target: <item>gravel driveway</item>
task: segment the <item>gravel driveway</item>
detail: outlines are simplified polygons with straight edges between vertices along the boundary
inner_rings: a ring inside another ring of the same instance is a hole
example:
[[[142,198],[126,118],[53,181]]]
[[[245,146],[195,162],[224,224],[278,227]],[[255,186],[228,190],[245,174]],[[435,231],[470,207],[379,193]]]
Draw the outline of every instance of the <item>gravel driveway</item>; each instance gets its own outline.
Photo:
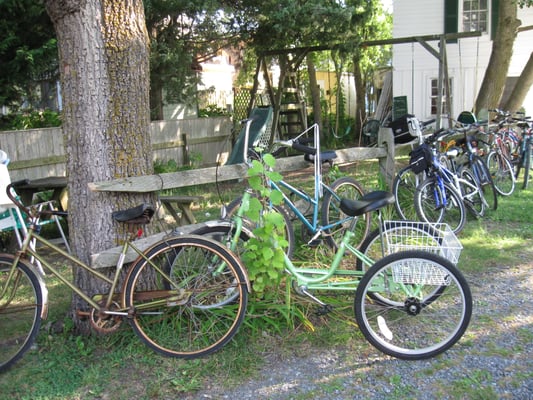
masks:
[[[470,284],[474,300],[474,311],[469,328],[461,341],[444,354],[432,359],[420,361],[404,361],[385,356],[366,343],[357,350],[339,347],[326,350],[311,349],[302,354],[282,355],[274,352],[264,355],[264,364],[256,377],[243,381],[240,386],[226,387],[223,382],[211,382],[210,386],[188,398],[193,399],[329,399],[533,399],[533,302],[530,294],[533,283],[533,263],[529,260],[520,266],[489,268],[482,274],[466,276]]]

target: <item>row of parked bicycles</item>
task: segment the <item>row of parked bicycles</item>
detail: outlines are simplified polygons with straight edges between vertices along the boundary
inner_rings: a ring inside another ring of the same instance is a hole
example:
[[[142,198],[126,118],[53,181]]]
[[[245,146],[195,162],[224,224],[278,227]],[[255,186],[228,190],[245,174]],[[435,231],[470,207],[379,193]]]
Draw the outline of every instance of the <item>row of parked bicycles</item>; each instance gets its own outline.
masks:
[[[496,115],[489,125],[477,122],[471,113],[462,113],[453,128],[439,130],[430,134],[424,135],[425,124],[413,118],[409,122],[410,131],[418,138],[419,146],[412,151],[409,164],[398,172],[393,182],[392,191],[395,196],[395,208],[401,219],[431,222],[442,222],[448,224],[457,235],[464,227],[468,212],[477,218],[483,216],[488,212],[497,208],[499,196],[510,196],[522,180],[522,189],[527,188],[532,167],[533,125],[531,118],[498,110],[491,110]]]
[[[242,258],[243,252],[255,251],[246,245],[254,235],[254,228],[247,216],[247,210],[257,194],[249,188],[227,208],[223,219],[208,222],[191,234],[175,231],[148,249],[140,249],[135,240],[141,227],[150,221],[156,209],[148,204],[112,213],[112,220],[127,227],[115,274],[111,277],[96,270],[41,236],[38,222],[43,211],[24,206],[17,198],[15,190],[22,182],[12,182],[7,188],[7,196],[29,218],[28,234],[16,254],[0,254],[0,371],[6,370],[31,349],[48,309],[47,275],[53,275],[85,301],[85,307],[77,313],[87,318],[95,331],[105,335],[116,332],[126,321],[146,346],[163,355],[188,359],[204,356],[220,349],[232,339],[245,319],[249,294],[253,286]],[[282,206],[274,207],[284,218],[284,234],[289,244],[283,256],[287,287],[317,304],[319,313],[327,313],[334,307],[326,301],[329,294],[343,293],[353,297],[355,319],[364,337],[380,351],[394,357],[411,360],[433,357],[447,350],[461,338],[469,325],[472,312],[472,295],[467,281],[456,266],[462,247],[449,225],[412,221],[385,221],[380,210],[395,203],[393,193],[379,190],[366,193],[354,178],[343,177],[327,185],[322,180],[321,167],[335,158],[335,152],[321,152],[318,126],[313,126],[294,139],[275,142],[274,154],[288,148],[304,153],[304,158],[314,165],[314,192],[310,194],[282,180],[267,180],[266,185],[283,195]],[[333,249],[330,266],[294,260],[294,224],[299,220],[303,227],[302,240],[310,245],[323,244]],[[87,293],[66,277],[49,259],[51,253],[69,260],[74,267],[84,269],[108,288],[104,293]],[[262,160],[262,155],[247,151],[255,145],[245,142],[245,160]],[[137,253],[137,259],[127,267],[124,263],[124,254],[129,251]],[[377,215],[377,228],[370,233],[372,215]],[[245,121],[247,139],[251,121]],[[266,212],[270,212],[270,205],[266,202]],[[250,171],[256,167],[249,161]],[[45,258],[41,249],[47,249]]]

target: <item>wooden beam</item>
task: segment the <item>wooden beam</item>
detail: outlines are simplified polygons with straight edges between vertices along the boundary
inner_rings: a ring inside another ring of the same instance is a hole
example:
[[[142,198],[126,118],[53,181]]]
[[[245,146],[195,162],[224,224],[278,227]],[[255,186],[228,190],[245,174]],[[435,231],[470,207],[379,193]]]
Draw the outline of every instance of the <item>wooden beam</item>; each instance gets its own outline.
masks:
[[[108,181],[88,183],[90,191],[109,192],[150,192],[210,183],[217,181],[224,181],[236,179],[241,179],[246,177],[248,168],[245,164],[238,164],[224,166],[205,168],[152,175],[131,177]],[[387,153],[385,149],[381,148],[352,148],[336,150],[337,158],[335,163],[345,163],[362,160],[386,157]],[[277,160],[275,169],[280,172],[288,172],[303,169],[309,166],[309,162],[305,161],[303,156],[296,156],[282,158]]]

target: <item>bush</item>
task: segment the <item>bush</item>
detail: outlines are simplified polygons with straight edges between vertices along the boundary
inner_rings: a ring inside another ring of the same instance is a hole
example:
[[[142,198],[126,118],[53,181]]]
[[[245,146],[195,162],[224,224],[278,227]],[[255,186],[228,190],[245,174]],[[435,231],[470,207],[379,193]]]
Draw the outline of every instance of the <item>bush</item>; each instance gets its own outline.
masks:
[[[35,129],[61,126],[61,118],[59,113],[51,110],[46,110],[42,111],[30,111],[22,113],[2,116],[0,123],[0,130],[18,130]]]

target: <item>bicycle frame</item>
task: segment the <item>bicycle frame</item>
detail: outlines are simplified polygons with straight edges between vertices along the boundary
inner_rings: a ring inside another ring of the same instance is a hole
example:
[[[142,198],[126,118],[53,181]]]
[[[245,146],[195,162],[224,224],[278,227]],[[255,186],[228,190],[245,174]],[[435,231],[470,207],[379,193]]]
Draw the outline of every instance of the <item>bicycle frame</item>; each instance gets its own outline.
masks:
[[[369,266],[373,265],[374,261],[349,243],[354,235],[353,228],[357,221],[353,218],[351,228],[346,230],[340,245],[329,268],[325,269],[316,269],[300,267],[296,267],[292,262],[288,256],[284,253],[286,270],[292,277],[297,279],[298,284],[314,289],[331,289],[355,291],[360,278],[364,275],[364,271],[346,270],[340,270],[339,266],[347,250],[363,261],[365,265]],[[230,247],[233,250],[235,250],[243,227],[243,218],[252,194],[252,190],[246,190],[243,195],[241,205],[238,210],[233,216],[233,220],[235,228]],[[334,275],[348,277],[357,278],[350,280],[345,280],[341,282],[335,281],[325,282]],[[380,215],[379,220],[379,225],[381,230],[382,224]],[[321,275],[318,277],[312,277],[317,274]]]
[[[121,299],[121,307],[112,311],[108,310],[114,300],[119,293],[115,293],[124,263],[126,254],[130,248],[139,256],[136,261],[141,258],[148,262],[164,276],[170,280],[164,272],[156,265],[146,258],[142,250],[135,246],[130,240],[126,240],[123,246],[116,265],[116,269],[113,280],[99,272],[46,239],[40,236],[37,232],[39,226],[35,224],[31,224],[21,246],[21,250],[17,252],[8,278],[5,287],[1,288],[0,298],[5,295],[13,277],[16,266],[23,256],[29,255],[39,262],[42,266],[46,267],[49,272],[67,286],[97,311],[102,311],[107,315],[128,316],[128,311],[124,305],[124,299]],[[86,294],[77,286],[64,276],[36,250],[36,246],[30,245],[33,241],[38,242],[55,253],[60,255],[78,267],[83,269],[93,276],[106,283],[111,285],[108,293],[102,295],[108,297],[104,305],[100,304],[96,301],[100,295],[96,295],[91,298]],[[34,272],[40,277],[43,288],[45,275],[44,269],[37,267]],[[47,303],[43,307],[42,319],[46,318],[47,312]],[[157,299],[152,303],[148,303],[148,306],[157,304]]]
[[[276,182],[269,181],[270,188],[277,190],[282,193],[285,203],[294,214],[299,221],[307,228],[307,230],[314,233],[312,240],[316,239],[323,232],[335,227],[343,224],[354,218],[352,217],[347,217],[334,223],[323,226],[319,225],[319,212],[320,200],[324,195],[324,191],[330,193],[336,200],[340,200],[339,196],[323,182],[322,174],[321,161],[319,156],[320,148],[320,137],[317,123],[313,125],[298,135],[294,140],[296,140],[307,133],[312,130],[313,134],[314,148],[317,149],[317,154],[314,159],[314,190],[313,197],[283,180]],[[299,209],[293,200],[281,189],[284,189],[298,198],[311,205],[312,210],[312,214],[310,219]]]

